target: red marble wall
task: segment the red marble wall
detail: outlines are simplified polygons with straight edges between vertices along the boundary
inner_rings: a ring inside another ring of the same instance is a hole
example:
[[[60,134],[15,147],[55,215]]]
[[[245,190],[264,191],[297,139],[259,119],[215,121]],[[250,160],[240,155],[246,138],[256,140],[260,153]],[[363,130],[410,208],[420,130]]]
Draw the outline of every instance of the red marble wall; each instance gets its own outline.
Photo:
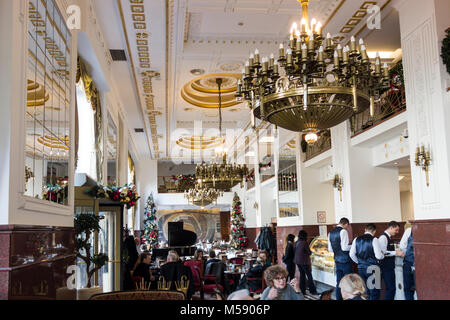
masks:
[[[247,248],[250,249],[257,249],[257,247],[255,241],[256,238],[259,233],[260,229],[261,228],[246,228],[246,235],[248,238],[248,244]]]
[[[415,259],[417,297],[421,300],[450,300],[450,275],[448,271],[450,262],[450,219],[444,219],[442,220],[417,220],[412,222],[412,229]]]
[[[40,300],[57,299],[60,293],[64,291],[64,298],[75,299],[75,290],[67,294],[66,283],[68,278],[67,267],[75,264],[75,236],[73,228],[42,227],[9,225],[2,225],[0,229],[0,299],[7,299],[16,300],[27,299]]]

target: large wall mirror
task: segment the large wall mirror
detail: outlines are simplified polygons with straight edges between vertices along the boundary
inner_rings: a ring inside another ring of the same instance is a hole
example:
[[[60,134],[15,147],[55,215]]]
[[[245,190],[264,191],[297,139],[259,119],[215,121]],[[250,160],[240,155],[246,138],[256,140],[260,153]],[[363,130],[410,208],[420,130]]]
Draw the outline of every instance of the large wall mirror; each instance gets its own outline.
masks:
[[[118,186],[117,171],[118,173],[118,131],[116,126],[110,114],[108,112],[107,140],[106,146],[107,160],[107,185],[112,186]]]
[[[71,56],[71,35],[59,10],[54,0],[30,0],[28,14],[28,46],[27,79],[26,125],[25,168],[25,195],[66,205],[68,201],[68,184],[70,149],[70,121],[71,91],[70,84]]]

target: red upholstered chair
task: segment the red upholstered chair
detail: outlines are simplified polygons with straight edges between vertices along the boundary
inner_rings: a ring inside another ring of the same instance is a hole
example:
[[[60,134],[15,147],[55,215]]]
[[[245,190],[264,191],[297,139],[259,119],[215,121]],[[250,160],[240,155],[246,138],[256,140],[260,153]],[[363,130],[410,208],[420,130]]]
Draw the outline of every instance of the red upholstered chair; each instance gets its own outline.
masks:
[[[205,293],[211,294],[215,294],[215,289],[221,290],[219,291],[221,292],[225,291],[224,290],[223,286],[219,283],[221,282],[224,271],[222,262],[215,262],[217,263],[212,263],[210,270],[210,274],[205,275],[203,279],[203,288]]]
[[[244,260],[244,258],[240,257],[234,257],[236,258],[231,258],[229,261],[229,263],[237,265],[242,265]]]
[[[188,261],[184,262],[184,265],[190,267],[193,276],[194,288],[195,292],[199,292],[200,293],[200,297],[203,301],[204,295],[204,288],[202,276],[202,262],[200,261]]]
[[[250,281],[261,281],[261,287],[256,288],[258,289],[253,290],[250,285],[248,286],[250,293],[259,294],[261,294],[264,290],[266,286],[265,280],[264,278],[254,277],[248,277],[250,278],[246,278],[247,283]]]

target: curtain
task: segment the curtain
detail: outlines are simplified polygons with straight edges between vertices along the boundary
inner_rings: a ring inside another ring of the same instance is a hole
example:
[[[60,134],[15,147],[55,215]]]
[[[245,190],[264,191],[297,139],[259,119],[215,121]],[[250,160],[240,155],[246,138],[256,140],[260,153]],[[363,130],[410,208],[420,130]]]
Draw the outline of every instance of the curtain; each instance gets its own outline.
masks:
[[[103,154],[104,144],[103,123],[101,101],[99,92],[94,83],[93,80],[88,73],[86,66],[80,57],[78,57],[77,66],[77,75],[76,80],[77,84],[81,79],[84,83],[85,93],[87,98],[90,102],[94,112],[95,145],[96,157],[96,167],[97,177],[95,177],[98,183],[103,183],[103,164],[104,158]]]

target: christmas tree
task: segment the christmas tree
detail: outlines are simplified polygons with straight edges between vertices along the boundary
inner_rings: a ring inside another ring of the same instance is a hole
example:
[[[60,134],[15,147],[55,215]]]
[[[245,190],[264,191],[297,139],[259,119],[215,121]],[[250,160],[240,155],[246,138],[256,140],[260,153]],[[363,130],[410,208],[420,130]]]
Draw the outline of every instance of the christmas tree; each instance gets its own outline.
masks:
[[[239,196],[235,193],[233,201],[233,211],[231,215],[231,233],[232,239],[230,245],[235,249],[244,249],[248,243],[248,239],[245,235],[245,228],[244,224],[245,220],[241,208],[241,204]]]
[[[142,236],[142,241],[147,246],[148,250],[158,244],[158,227],[156,214],[157,212],[155,202],[154,204],[153,193],[148,198],[145,206],[144,217],[144,232]]]

